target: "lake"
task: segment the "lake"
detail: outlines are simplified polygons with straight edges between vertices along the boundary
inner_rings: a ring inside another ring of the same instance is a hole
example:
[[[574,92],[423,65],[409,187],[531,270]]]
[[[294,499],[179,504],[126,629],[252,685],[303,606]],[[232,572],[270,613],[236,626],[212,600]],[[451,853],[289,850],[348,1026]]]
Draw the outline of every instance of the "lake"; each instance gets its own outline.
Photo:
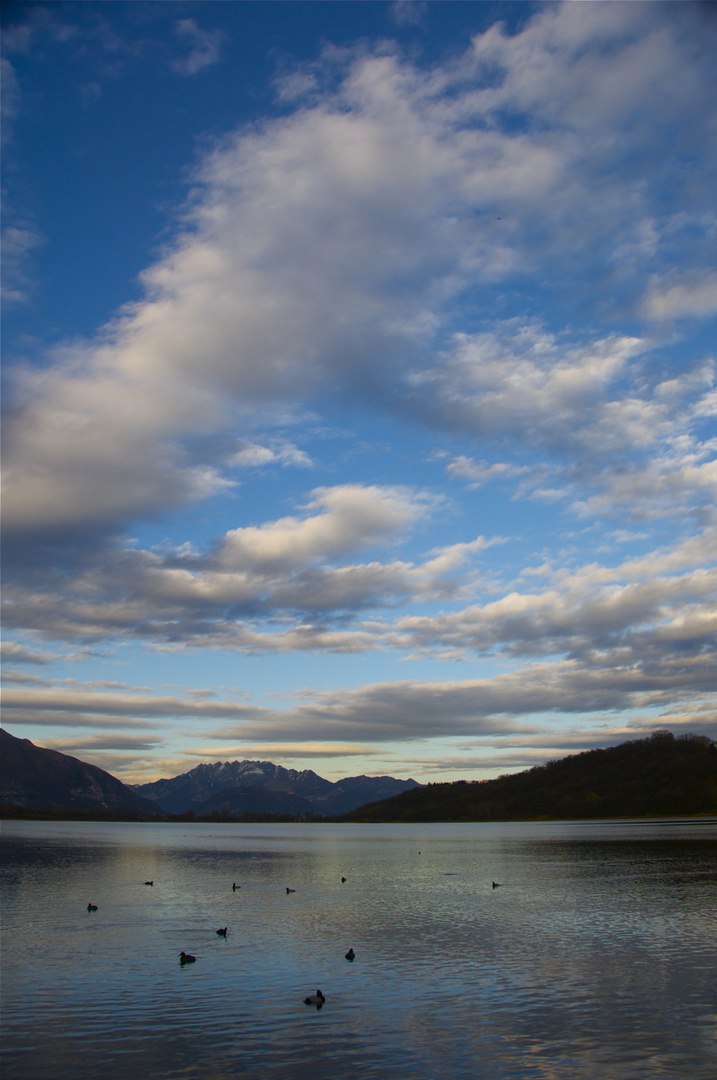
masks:
[[[2,823],[4,1080],[221,1080],[232,1077],[332,1080],[343,1077],[586,1080],[713,1080],[717,1073],[717,821],[550,822],[410,825]],[[319,988],[327,999],[321,1010],[302,1002]],[[196,956],[196,963],[180,965],[180,950]]]

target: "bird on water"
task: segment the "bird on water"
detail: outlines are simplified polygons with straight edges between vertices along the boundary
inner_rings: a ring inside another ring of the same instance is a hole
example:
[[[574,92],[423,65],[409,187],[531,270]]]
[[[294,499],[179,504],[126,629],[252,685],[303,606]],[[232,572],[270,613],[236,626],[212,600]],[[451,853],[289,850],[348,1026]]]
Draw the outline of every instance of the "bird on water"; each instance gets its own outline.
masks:
[[[320,1010],[326,999],[320,989],[317,989],[316,995],[310,995],[304,999],[304,1003],[308,1005],[315,1005]]]
[[[287,887],[286,890],[286,894],[293,893],[297,890]]]
[[[343,877],[342,875],[341,882],[344,883],[347,881],[346,877]]]
[[[91,903],[88,903],[88,907],[87,908],[88,912],[96,911],[98,910],[98,906]]]
[[[190,954],[186,954],[183,950],[179,955],[180,960],[180,964],[184,965],[184,964],[196,962],[196,957]]]
[[[153,886],[153,880],[149,881],[145,881],[144,884],[148,886]]]
[[[350,961],[352,962],[355,958],[355,954],[353,948],[350,948],[348,952],[345,955],[346,960]]]
[[[241,888],[241,886],[237,886],[236,882],[234,882],[232,887],[233,891],[236,891]]]
[[[492,884],[492,888],[494,889],[498,887],[500,887],[500,883],[493,881]]]
[[[227,927],[225,927],[216,930],[216,934],[225,938],[226,938],[227,934]]]

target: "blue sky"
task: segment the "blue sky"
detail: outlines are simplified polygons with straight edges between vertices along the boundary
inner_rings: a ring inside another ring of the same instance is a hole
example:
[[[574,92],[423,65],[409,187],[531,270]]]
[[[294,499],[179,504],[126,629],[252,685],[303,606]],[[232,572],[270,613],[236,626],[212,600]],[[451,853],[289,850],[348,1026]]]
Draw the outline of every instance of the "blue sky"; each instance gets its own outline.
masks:
[[[660,727],[715,736],[715,317],[717,313],[714,7],[688,3],[207,3],[14,3],[3,12],[4,266],[4,723],[12,733],[98,764],[129,783],[176,775],[203,761],[260,757],[334,778],[368,772],[431,780],[490,777],[580,750],[642,736]]]

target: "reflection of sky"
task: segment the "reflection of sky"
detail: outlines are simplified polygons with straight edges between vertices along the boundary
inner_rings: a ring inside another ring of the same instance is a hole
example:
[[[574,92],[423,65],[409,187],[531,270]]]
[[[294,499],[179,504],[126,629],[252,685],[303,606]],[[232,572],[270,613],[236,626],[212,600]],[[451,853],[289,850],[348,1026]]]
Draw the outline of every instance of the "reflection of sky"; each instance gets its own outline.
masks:
[[[223,1077],[246,1072],[259,1076],[330,1077],[360,1069],[360,1075],[436,1077],[476,1074],[477,1064],[492,1077],[649,1077],[657,1059],[673,1063],[676,1075],[707,1079],[716,1060],[708,1045],[709,965],[715,960],[714,856],[717,839],[714,826],[686,826],[678,832],[642,826],[611,826],[589,825],[356,827],[50,826],[11,823],[3,840],[9,873],[4,888],[6,1041],[16,1075],[48,1080],[131,1077],[139,1066],[147,1077]],[[303,996],[320,987],[329,999],[320,1013],[302,1006]],[[182,948],[199,960],[184,970],[177,961]],[[357,951],[354,965],[343,959],[349,945]],[[226,942],[214,931],[229,926]]]

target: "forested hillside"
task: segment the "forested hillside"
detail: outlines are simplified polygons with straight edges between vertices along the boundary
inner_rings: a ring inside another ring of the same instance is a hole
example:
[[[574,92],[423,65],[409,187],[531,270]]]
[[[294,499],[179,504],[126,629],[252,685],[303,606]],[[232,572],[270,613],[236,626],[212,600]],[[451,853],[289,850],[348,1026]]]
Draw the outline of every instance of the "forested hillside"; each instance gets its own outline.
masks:
[[[596,749],[534,767],[526,771],[486,781],[430,784],[346,814],[343,820],[400,822],[556,819],[717,814],[717,746],[709,738],[693,735],[675,736],[669,732],[656,732],[649,738],[629,742],[607,749]]]

